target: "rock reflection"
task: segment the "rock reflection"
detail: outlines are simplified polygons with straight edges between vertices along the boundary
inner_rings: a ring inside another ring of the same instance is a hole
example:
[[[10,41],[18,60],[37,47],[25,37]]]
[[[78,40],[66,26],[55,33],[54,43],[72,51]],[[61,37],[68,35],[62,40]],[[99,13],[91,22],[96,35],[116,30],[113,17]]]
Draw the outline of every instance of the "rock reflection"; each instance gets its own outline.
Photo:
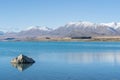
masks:
[[[120,64],[120,53],[68,53],[70,54],[66,53],[68,54],[44,54],[40,55],[41,60],[44,61],[51,61],[49,60],[54,61],[61,61],[69,63],[96,63],[94,62],[99,63],[115,63]]]
[[[33,63],[27,64],[19,64],[11,63],[13,67],[17,68],[20,72],[21,72],[27,69],[28,68],[33,65]]]

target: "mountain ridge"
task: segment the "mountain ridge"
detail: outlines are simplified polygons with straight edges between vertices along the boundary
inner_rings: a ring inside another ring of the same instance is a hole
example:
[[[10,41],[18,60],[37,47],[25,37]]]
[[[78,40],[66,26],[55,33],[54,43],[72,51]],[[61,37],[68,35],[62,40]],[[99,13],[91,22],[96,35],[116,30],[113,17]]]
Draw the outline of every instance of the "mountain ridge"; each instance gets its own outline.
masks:
[[[59,37],[57,38],[62,37],[73,37],[88,36],[93,36],[91,37],[96,36],[120,36],[120,23],[113,22],[111,23],[98,23],[100,24],[96,23],[89,22],[83,21],[79,21],[81,22],[72,22],[68,23],[63,26],[59,27],[55,29],[47,28],[49,27],[33,26],[19,32],[4,33],[4,35],[2,32],[2,36],[1,34],[0,39],[1,37],[4,38],[10,37],[17,38],[33,38],[40,37],[38,38],[43,37]]]

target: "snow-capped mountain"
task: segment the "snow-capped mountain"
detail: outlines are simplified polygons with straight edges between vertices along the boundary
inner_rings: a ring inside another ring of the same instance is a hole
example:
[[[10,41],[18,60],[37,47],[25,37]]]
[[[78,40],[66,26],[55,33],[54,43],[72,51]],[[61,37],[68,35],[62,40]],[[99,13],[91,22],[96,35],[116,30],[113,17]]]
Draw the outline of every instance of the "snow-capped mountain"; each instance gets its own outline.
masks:
[[[33,26],[31,27],[30,27],[22,31],[17,34],[18,36],[31,37],[35,37],[47,35],[51,30],[52,32],[52,29],[47,27]]]
[[[82,22],[71,22],[63,26],[56,28],[58,29],[53,29],[46,27],[35,26],[29,27],[26,29],[17,33],[10,33],[12,34],[7,33],[6,32],[5,37],[15,37],[19,38],[20,36],[20,38],[33,37],[31,38],[38,37],[55,37],[53,36],[58,37],[73,37],[88,36],[120,36],[120,23],[113,22],[111,23],[98,23],[100,24],[96,23],[88,22],[84,22],[80,21]]]
[[[69,23],[64,26],[60,27],[56,29],[51,33],[54,35],[65,36],[65,37],[80,36],[104,36],[104,35],[108,36],[108,35],[112,36],[116,35],[120,35],[120,31],[118,31],[118,27],[119,29],[120,27],[119,23],[102,23],[98,24],[89,22],[73,22]]]

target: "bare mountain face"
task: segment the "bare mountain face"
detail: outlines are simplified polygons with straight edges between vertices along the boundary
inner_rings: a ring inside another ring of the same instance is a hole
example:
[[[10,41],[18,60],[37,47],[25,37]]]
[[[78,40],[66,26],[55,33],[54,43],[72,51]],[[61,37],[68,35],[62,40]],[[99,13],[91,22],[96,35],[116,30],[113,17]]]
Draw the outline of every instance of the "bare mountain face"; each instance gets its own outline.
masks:
[[[120,23],[114,23],[116,22],[110,23],[102,23],[98,24],[89,22],[73,22],[69,23],[63,26],[56,29],[52,29],[47,27],[43,27],[35,26],[29,28],[17,33],[6,33],[3,35],[2,33],[2,37],[6,38],[8,37],[21,38],[32,37],[30,38],[39,37],[73,37],[88,36],[120,36]]]

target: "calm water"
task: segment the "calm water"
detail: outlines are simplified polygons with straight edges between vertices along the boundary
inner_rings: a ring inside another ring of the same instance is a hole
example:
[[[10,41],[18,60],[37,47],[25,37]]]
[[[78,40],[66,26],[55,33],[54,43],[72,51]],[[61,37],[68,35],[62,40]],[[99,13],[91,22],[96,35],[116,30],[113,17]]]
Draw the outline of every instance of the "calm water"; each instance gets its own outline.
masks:
[[[120,42],[0,42],[0,80],[120,80]],[[10,61],[13,58],[19,55],[21,53],[22,53],[35,59],[36,63],[27,65],[22,64],[20,65],[11,64]]]

